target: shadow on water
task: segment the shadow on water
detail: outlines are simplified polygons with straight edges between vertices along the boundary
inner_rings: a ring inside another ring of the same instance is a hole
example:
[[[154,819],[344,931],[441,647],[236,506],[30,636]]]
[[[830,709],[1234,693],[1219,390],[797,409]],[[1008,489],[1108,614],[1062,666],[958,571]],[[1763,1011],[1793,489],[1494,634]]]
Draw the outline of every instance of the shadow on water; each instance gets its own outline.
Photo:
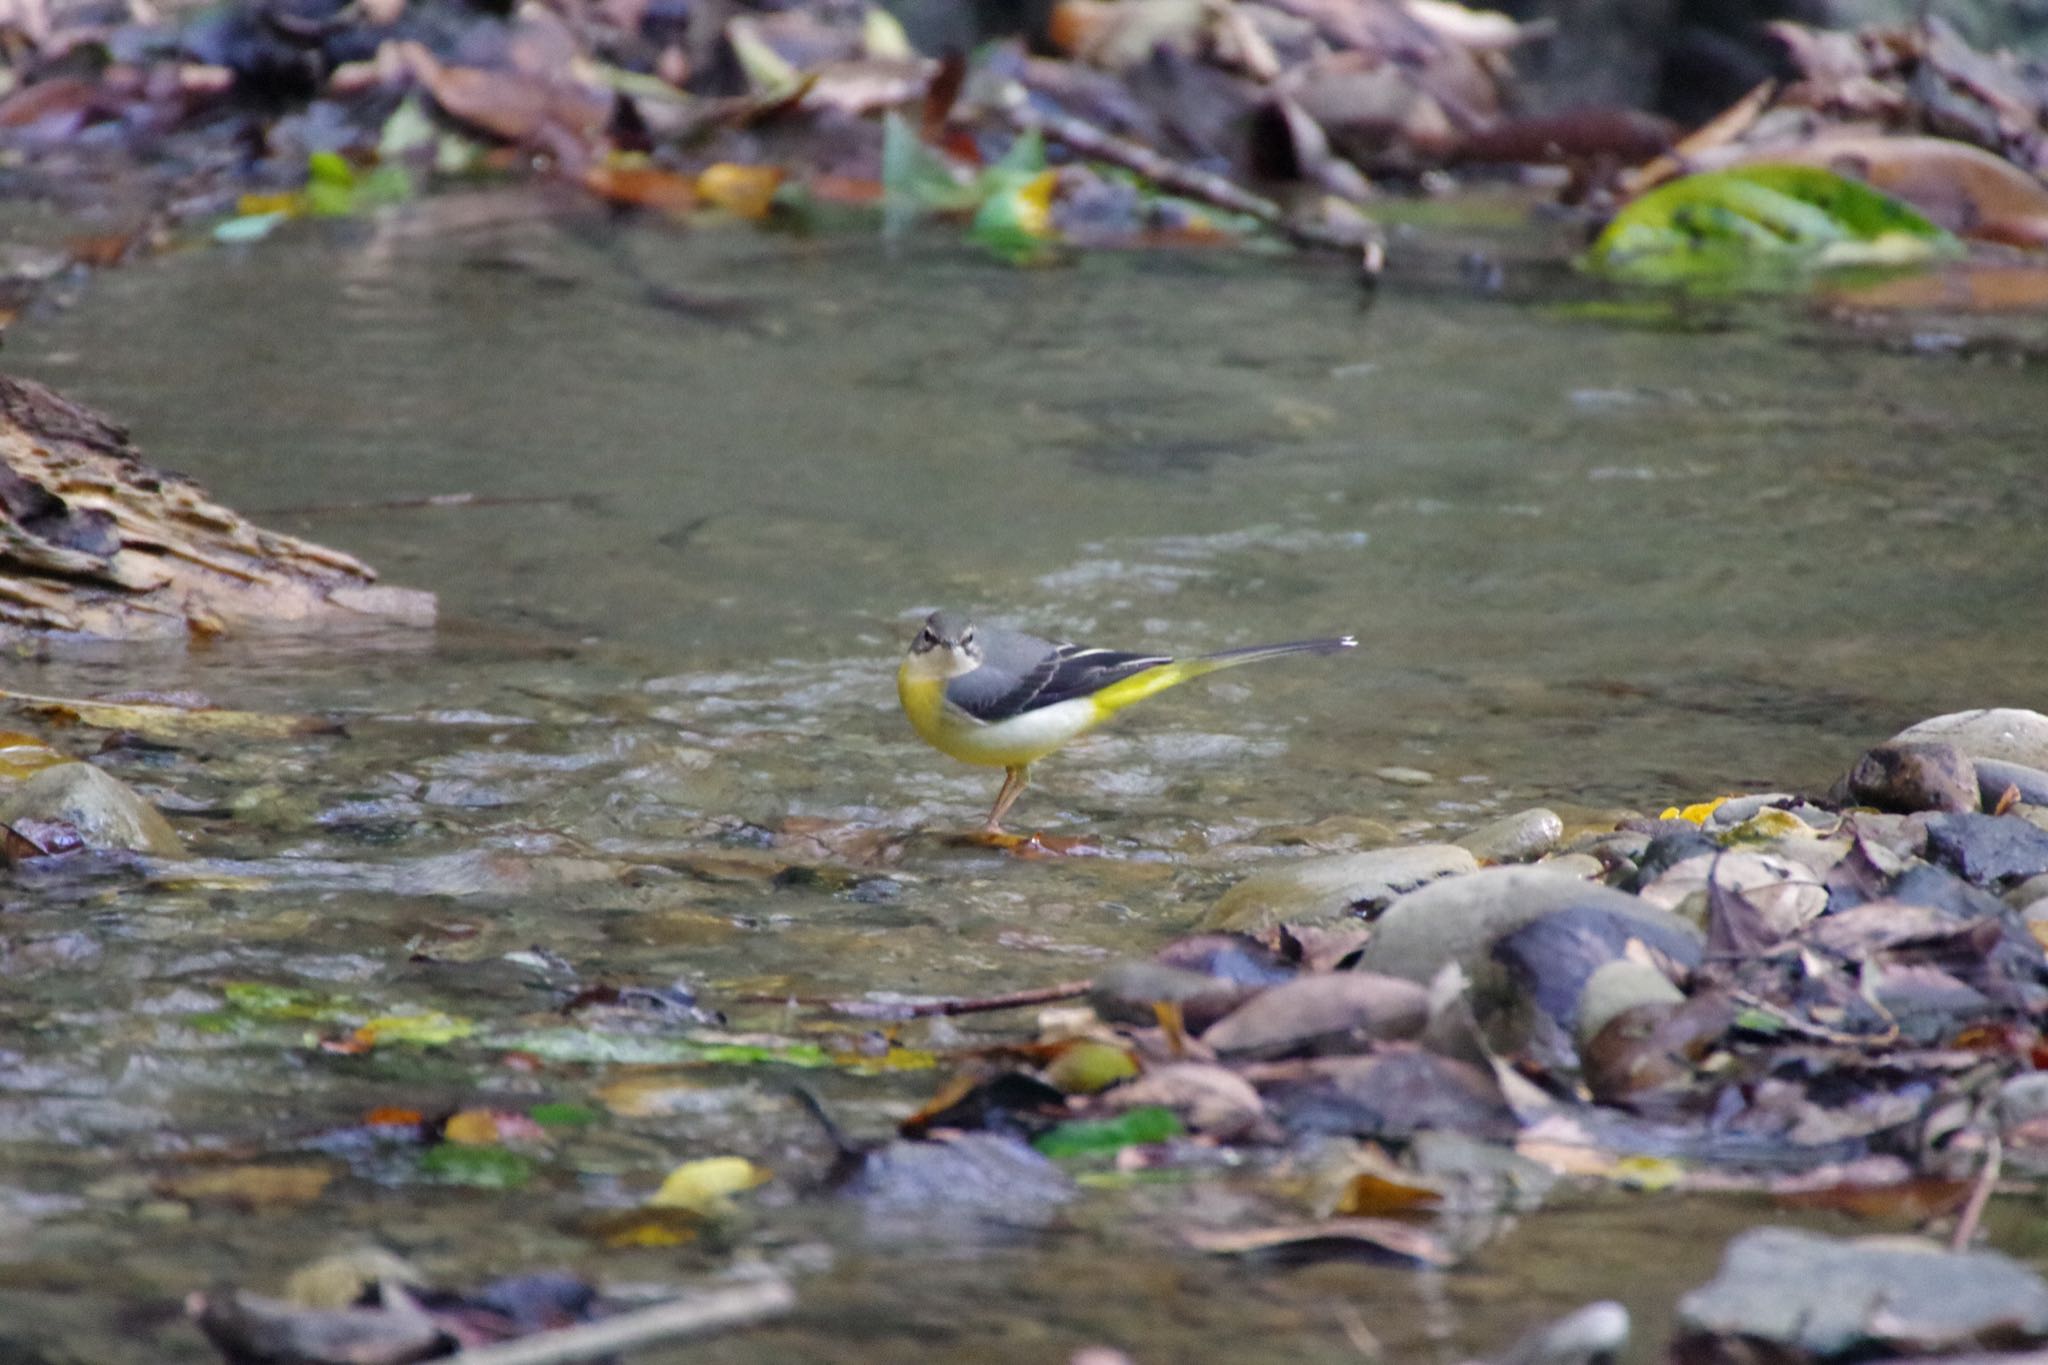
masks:
[[[695,1350],[691,1360],[1051,1360],[1092,1341],[1162,1360],[1232,1360],[1297,1331],[1302,1361],[1358,1358],[1333,1304],[1351,1304],[1395,1359],[1447,1359],[1495,1348],[1543,1315],[1611,1294],[1655,1317],[1758,1209],[1599,1200],[1544,1212],[1448,1276],[1344,1265],[1285,1272],[1197,1260],[1165,1232],[1166,1210],[1234,1199],[1229,1182],[1101,1197],[1055,1231],[965,1250],[870,1240],[789,1194],[816,1160],[789,1105],[740,1067],[702,1071],[700,1100],[636,1109],[616,1090],[635,1070],[580,1063],[533,1071],[428,1051],[333,1057],[306,1045],[333,1030],[208,1031],[225,983],[252,980],[350,998],[359,1013],[437,1008],[513,1030],[554,1020],[566,980],[687,981],[710,1003],[867,992],[978,993],[1071,978],[1181,931],[1242,868],[1334,817],[1419,838],[1540,802],[1583,813],[1830,780],[1859,748],[1924,713],[2036,697],[2048,636],[2010,628],[2040,597],[2048,487],[2031,459],[2039,405],[2007,372],[1753,329],[1623,330],[1464,290],[1441,260],[1393,277],[1369,310],[1333,264],[1202,255],[1091,258],[1063,271],[1008,271],[946,245],[564,227],[527,201],[481,197],[336,238],[312,229],[249,251],[199,250],[98,279],[76,310],[17,328],[12,363],[120,416],[151,455],[281,528],[340,545],[444,599],[441,633],[333,643],[237,642],[192,652],[71,650],[9,667],[10,685],[45,694],[194,689],[234,707],[339,715],[345,734],[120,750],[105,761],[172,811],[198,868],[0,891],[0,1228],[0,1332],[57,1359],[206,1360],[170,1307],[215,1276],[256,1284],[332,1245],[380,1239],[447,1280],[558,1262],[610,1280],[664,1280],[721,1259],[711,1249],[611,1250],[588,1233],[594,1211],[631,1205],[677,1160],[726,1150],[784,1155],[752,1239],[770,1255],[824,1265],[790,1323]],[[1027,825],[1100,836],[1112,857],[1008,861],[930,835],[977,820],[996,783],[922,750],[897,715],[890,679],[909,621],[942,602],[1025,627],[1136,647],[1199,650],[1349,629],[1366,648],[1189,688],[1043,765],[1018,814]],[[323,1147],[370,1109],[530,1105],[544,1098],[591,1104],[606,1122],[561,1143],[518,1197],[419,1183],[402,1160]],[[319,1200],[251,1212],[167,1195],[182,1164],[284,1156],[344,1172]],[[854,1127],[875,1134],[930,1091],[930,1072],[818,1081]],[[906,1028],[899,1042],[952,1046],[998,1024]],[[735,1027],[805,1029],[779,1006],[736,1004]]]

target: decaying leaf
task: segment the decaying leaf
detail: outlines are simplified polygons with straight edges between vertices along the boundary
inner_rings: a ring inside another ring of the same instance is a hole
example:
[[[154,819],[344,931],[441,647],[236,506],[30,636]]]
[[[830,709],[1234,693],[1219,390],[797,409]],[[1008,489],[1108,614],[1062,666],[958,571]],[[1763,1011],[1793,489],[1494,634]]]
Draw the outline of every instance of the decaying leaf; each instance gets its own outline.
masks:
[[[1457,1264],[1457,1257],[1437,1235],[1424,1226],[1390,1219],[1343,1217],[1312,1222],[1259,1228],[1222,1230],[1202,1228],[1183,1229],[1182,1237],[1198,1249],[1219,1255],[1268,1257],[1286,1261],[1307,1261],[1360,1257],[1444,1268]]]

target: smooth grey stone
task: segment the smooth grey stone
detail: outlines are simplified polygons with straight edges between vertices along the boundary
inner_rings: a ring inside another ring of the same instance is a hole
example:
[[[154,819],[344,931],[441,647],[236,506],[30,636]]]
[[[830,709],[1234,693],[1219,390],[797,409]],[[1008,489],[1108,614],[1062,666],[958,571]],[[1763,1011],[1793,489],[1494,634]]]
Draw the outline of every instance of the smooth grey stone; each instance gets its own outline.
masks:
[[[1869,749],[1854,762],[1846,779],[1849,796],[1858,803],[1889,811],[1908,813],[1919,811],[1965,812],[1979,809],[1979,778],[1974,764],[1962,750],[1948,743],[1889,743]]]
[[[2048,770],[2048,716],[2032,710],[2013,708],[1989,708],[1940,715],[1915,723],[1892,738],[1893,743],[1930,742],[1951,744],[1974,759],[1994,759]]]
[[[1624,1011],[1644,1005],[1681,1005],[1686,997],[1665,975],[1647,963],[1627,958],[1619,958],[1598,967],[1586,981],[1578,1000],[1572,1028],[1575,1043],[1582,1051],[1606,1025]]]
[[[1766,1227],[1745,1231],[1730,1242],[1714,1281],[1680,1299],[1677,1313],[1684,1332],[1756,1338],[1824,1358],[1894,1342],[1907,1355],[1936,1354],[1983,1337],[2037,1339],[2048,1334],[2048,1283],[2018,1261],[1991,1250],[1949,1251],[1934,1243],[1897,1237],[1838,1239],[1790,1228]]]
[[[1726,800],[1708,815],[1703,829],[1710,834],[1732,829],[1767,809],[1798,801],[1796,795],[1788,792],[1771,792],[1744,795]]]
[[[1561,817],[1553,811],[1540,807],[1518,812],[1489,822],[1452,841],[1456,846],[1464,848],[1480,861],[1500,863],[1528,861],[1552,850],[1562,838],[1563,824]]]
[[[1645,943],[1690,967],[1698,963],[1702,942],[1700,932],[1680,918],[1624,892],[1554,872],[1540,866],[1490,868],[1430,885],[1397,898],[1376,921],[1373,934],[1359,956],[1358,967],[1427,983],[1446,962],[1458,961],[1476,984],[1491,966],[1490,955],[1495,940],[1543,917],[1568,908],[1607,911],[1641,925]]]
[[[1417,768],[1399,766],[1386,766],[1374,770],[1374,775],[1384,781],[1394,785],[1417,787],[1429,785],[1437,780],[1433,774]]]
[[[75,827],[88,849],[138,852],[165,858],[183,858],[186,852],[165,817],[124,782],[85,762],[68,762],[44,768],[17,784],[0,803],[0,825],[27,819],[63,821]]]
[[[1119,1023],[1151,1025],[1158,1021],[1154,1006],[1165,1003],[1179,1009],[1187,1026],[1197,1032],[1250,998],[1260,987],[1149,960],[1118,961],[1096,973],[1086,999],[1100,1017]]]
[[[1298,860],[1277,864],[1255,873],[1227,890],[1198,925],[1201,930],[1256,932],[1284,923],[1320,923],[1343,919],[1356,907],[1377,908],[1404,892],[1445,876],[1473,871],[1478,865],[1469,852],[1451,844],[1425,844]]]
[[[1996,759],[1977,759],[1973,765],[1978,783],[1981,806],[1988,811],[1994,809],[2011,787],[2019,791],[2018,801],[2034,805],[2048,805],[2048,770]]]

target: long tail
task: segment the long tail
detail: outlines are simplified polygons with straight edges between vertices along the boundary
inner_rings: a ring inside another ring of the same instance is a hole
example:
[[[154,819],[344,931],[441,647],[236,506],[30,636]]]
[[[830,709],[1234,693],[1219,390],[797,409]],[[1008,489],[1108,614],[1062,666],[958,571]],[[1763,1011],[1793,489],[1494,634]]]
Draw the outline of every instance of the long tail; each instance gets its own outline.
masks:
[[[1093,699],[1105,713],[1112,713],[1175,685],[1220,670],[1267,659],[1299,654],[1333,654],[1356,648],[1356,637],[1342,636],[1232,649],[1163,664],[1136,674],[1094,694]]]

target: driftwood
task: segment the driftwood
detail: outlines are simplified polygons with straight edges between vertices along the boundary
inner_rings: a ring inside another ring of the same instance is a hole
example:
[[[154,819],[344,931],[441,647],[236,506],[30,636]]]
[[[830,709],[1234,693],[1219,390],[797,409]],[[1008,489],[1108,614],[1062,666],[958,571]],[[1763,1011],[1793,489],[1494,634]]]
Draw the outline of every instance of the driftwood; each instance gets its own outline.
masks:
[[[0,640],[29,633],[60,632],[110,638],[158,638],[264,629],[322,630],[350,624],[432,625],[436,603],[431,593],[377,585],[374,570],[342,552],[258,527],[208,497],[196,482],[146,465],[123,429],[38,383],[0,375]]]

